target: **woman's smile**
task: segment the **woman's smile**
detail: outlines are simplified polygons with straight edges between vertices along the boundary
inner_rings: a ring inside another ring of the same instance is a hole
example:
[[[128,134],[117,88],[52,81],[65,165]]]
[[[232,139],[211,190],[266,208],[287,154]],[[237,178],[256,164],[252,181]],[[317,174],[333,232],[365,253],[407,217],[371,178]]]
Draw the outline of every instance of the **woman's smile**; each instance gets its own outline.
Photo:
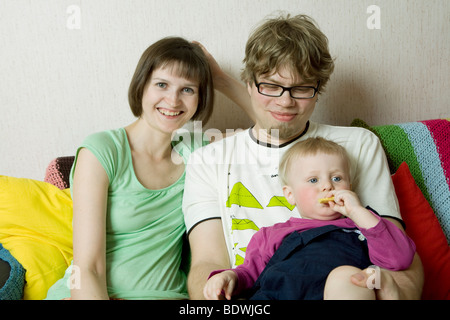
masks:
[[[183,113],[183,111],[175,111],[163,108],[158,108],[156,109],[160,112],[159,113],[167,117],[176,117]]]

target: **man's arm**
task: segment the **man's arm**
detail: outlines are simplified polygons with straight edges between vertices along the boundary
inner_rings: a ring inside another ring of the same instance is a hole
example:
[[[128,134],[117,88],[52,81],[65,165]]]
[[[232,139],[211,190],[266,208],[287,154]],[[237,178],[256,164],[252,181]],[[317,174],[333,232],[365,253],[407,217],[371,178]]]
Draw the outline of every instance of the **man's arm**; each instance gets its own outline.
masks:
[[[355,156],[357,161],[356,178],[357,184],[354,191],[359,195],[362,204],[372,206],[381,213],[387,215],[383,217],[392,222],[404,232],[403,227],[398,220],[387,216],[400,217],[399,209],[386,158],[383,148],[379,140],[374,134],[366,135],[362,143],[361,148]],[[412,264],[408,269],[401,271],[392,271],[381,269],[381,289],[376,290],[377,299],[385,300],[388,299],[420,299],[424,280],[422,264],[416,252]],[[367,280],[371,274],[364,270],[352,277],[352,282],[363,287],[367,287]]]
[[[381,288],[376,290],[377,299],[384,300],[420,300],[424,281],[423,268],[418,254],[416,253],[411,265],[408,269],[401,271],[392,271],[381,269],[380,282]],[[352,276],[352,282],[361,287],[367,287],[368,279],[371,274],[363,270],[363,271]],[[399,222],[395,219],[385,218],[393,223],[403,231],[403,228]]]
[[[221,200],[219,196],[223,181],[220,179],[222,171],[220,165],[222,156],[217,150],[221,151],[223,148],[215,149],[213,144],[200,148],[191,154],[186,168],[185,185],[183,200],[183,210],[187,232],[191,250],[191,264],[188,276],[188,290],[191,299],[204,299],[203,292],[203,288],[211,272],[218,269],[225,269],[230,268],[230,261],[221,218],[221,206],[225,206],[225,201]],[[219,141],[215,146],[221,146]]]
[[[191,251],[191,267],[188,276],[188,291],[191,299],[196,300],[204,300],[203,289],[210,274],[214,270],[231,268],[223,231],[221,219],[212,219],[201,222],[192,229],[189,235],[189,239]]]

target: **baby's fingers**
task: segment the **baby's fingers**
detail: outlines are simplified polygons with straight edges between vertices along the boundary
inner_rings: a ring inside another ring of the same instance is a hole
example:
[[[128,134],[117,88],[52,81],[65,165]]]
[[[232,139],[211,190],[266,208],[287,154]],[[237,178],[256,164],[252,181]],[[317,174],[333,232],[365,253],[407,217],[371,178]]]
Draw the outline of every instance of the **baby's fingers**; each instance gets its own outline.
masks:
[[[214,281],[215,279],[213,280],[209,280],[206,284],[203,291],[204,297],[208,300],[219,300],[220,295],[221,295],[223,283],[222,281]]]
[[[224,290],[225,296],[225,297],[227,300],[231,300],[231,297],[233,293],[235,285],[235,281],[234,280],[230,280],[226,285],[223,290]]]

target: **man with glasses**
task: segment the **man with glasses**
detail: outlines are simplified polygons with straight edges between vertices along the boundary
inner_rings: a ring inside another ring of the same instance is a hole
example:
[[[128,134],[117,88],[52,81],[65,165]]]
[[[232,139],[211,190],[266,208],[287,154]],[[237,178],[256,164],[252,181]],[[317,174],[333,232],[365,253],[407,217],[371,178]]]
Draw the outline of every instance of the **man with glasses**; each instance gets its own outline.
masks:
[[[269,83],[257,83],[255,79],[255,85],[257,88],[259,93],[267,96],[276,97],[281,97],[285,91],[288,91],[291,97],[295,99],[309,99],[313,98],[318,91],[320,83],[318,80],[316,87],[310,86],[304,86],[284,87],[280,85]]]
[[[328,40],[309,17],[301,15],[274,18],[267,21],[254,31],[247,42],[244,61],[245,67],[241,76],[247,87],[222,72],[211,57],[216,88],[244,108],[255,123],[253,127],[194,152],[187,167],[183,206],[192,259],[188,282],[188,288],[191,299],[203,299],[203,287],[211,271],[233,267],[243,263],[246,248],[253,234],[261,228],[285,221],[298,214],[283,196],[281,185],[278,176],[278,163],[283,153],[298,141],[311,137],[319,136],[332,140],[345,147],[350,157],[353,190],[360,195],[362,205],[369,205],[402,228],[401,218],[386,159],[381,144],[375,135],[365,129],[323,125],[310,121],[319,94],[323,92],[334,69],[334,62],[328,50]],[[376,292],[381,299],[398,298],[419,298],[423,279],[420,262],[417,255],[411,268],[405,271],[393,273],[383,270],[381,276],[381,289]],[[364,287],[369,275],[357,274],[354,280]]]

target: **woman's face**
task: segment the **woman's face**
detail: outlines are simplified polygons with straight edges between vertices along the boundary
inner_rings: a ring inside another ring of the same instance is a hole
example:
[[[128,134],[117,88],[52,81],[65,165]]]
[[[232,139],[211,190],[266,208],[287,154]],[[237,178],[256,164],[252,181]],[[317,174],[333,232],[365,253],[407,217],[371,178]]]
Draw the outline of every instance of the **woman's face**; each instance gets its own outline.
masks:
[[[144,89],[142,100],[142,105],[143,111],[141,117],[151,126],[163,132],[170,133],[180,128],[193,117],[197,109],[199,100],[199,82],[179,77],[175,65],[159,68],[154,70]]]

